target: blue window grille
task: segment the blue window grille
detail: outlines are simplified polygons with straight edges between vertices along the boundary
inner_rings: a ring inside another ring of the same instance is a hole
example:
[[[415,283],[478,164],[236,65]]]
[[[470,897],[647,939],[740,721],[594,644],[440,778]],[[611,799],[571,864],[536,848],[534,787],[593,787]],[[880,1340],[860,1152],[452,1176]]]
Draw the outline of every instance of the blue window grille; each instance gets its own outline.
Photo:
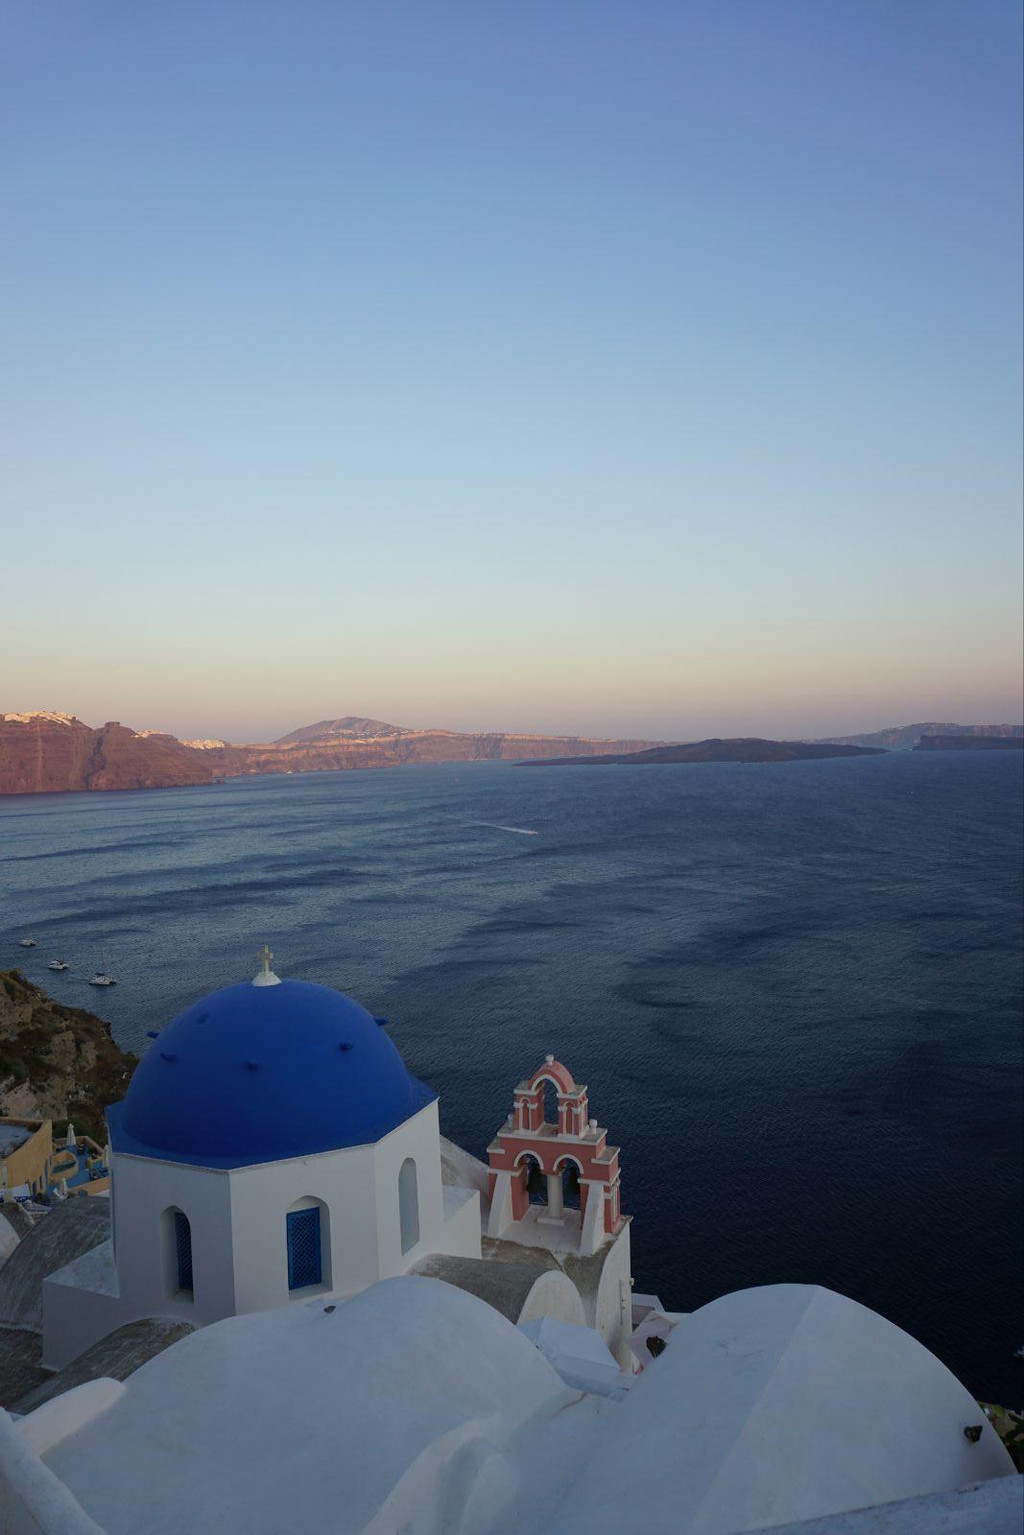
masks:
[[[288,1282],[290,1291],[322,1283],[320,1212],[319,1208],[314,1207],[287,1213]]]
[[[178,1289],[191,1293],[193,1289],[193,1266],[190,1221],[181,1211],[174,1211],[174,1231],[177,1269]]]

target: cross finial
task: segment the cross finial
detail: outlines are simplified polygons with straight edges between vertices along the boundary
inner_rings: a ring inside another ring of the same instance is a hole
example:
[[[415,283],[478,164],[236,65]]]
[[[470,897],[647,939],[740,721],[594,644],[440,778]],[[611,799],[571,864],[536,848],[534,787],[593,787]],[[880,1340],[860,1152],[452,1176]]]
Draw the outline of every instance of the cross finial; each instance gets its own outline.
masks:
[[[274,956],[270,950],[269,945],[265,943],[259,957],[261,962],[261,968],[253,979],[252,985],[262,987],[280,985],[280,978],[273,972],[272,965]]]

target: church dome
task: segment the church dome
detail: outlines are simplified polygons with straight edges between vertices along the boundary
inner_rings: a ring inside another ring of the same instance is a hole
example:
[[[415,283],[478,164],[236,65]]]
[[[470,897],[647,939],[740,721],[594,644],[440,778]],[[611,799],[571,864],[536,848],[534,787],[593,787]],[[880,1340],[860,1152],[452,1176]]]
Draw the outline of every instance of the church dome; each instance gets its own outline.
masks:
[[[280,981],[267,970],[254,981],[226,987],[193,1004],[162,1031],[135,1071],[124,1101],[107,1111],[114,1151],[218,1167],[235,1167],[280,1160],[378,1141],[437,1096],[410,1075],[382,1025],[355,1000],[328,987],[295,980]]]

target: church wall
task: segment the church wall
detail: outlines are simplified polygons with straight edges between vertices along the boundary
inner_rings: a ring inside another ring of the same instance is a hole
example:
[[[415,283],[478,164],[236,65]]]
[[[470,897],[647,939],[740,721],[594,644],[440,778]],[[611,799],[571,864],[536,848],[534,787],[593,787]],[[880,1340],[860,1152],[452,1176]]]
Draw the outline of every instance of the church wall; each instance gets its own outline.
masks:
[[[441,1245],[436,1250],[450,1256],[478,1258],[482,1255],[481,1237],[482,1233],[480,1199],[479,1191],[474,1188],[456,1188],[450,1187],[443,1188],[445,1221]]]
[[[471,1250],[473,1237],[457,1239],[455,1248],[447,1244],[445,1226],[441,1173],[438,1107],[435,1100],[373,1147],[378,1264],[381,1277],[391,1277],[408,1271],[422,1257],[431,1252],[455,1252],[464,1256],[479,1256],[479,1221],[477,1225],[475,1252]],[[419,1211],[419,1241],[406,1252],[402,1252],[399,1210],[399,1176],[402,1165],[410,1157],[416,1164]]]
[[[200,1326],[234,1313],[235,1308],[229,1175],[225,1172],[115,1153],[113,1157],[113,1184],[115,1255],[122,1303],[132,1317],[152,1315],[176,1316]],[[164,1213],[175,1208],[181,1210],[190,1222],[194,1289],[191,1297],[177,1290],[170,1234]]]
[[[54,1275],[43,1284],[44,1360],[48,1368],[61,1368],[101,1338],[126,1323],[154,1316],[174,1317],[199,1327],[233,1314],[235,1303],[231,1250],[231,1219],[227,1173],[115,1153],[112,1158],[113,1252],[109,1273],[97,1269],[94,1254],[87,1255],[80,1276],[66,1270],[59,1283]],[[169,1211],[177,1209],[187,1216],[191,1230],[193,1290],[190,1295],[179,1290]]]
[[[230,1175],[236,1309],[239,1314],[301,1302],[316,1293],[351,1295],[380,1279],[376,1258],[373,1147],[362,1146],[234,1170]],[[291,1292],[288,1288],[286,1215],[299,1201],[309,1198],[323,1202],[328,1213],[321,1226],[324,1268],[324,1285]]]
[[[128,1320],[136,1319],[125,1314],[125,1308],[119,1296],[76,1287],[47,1278],[42,1285],[43,1337],[42,1361],[46,1369],[61,1369],[94,1344]]]

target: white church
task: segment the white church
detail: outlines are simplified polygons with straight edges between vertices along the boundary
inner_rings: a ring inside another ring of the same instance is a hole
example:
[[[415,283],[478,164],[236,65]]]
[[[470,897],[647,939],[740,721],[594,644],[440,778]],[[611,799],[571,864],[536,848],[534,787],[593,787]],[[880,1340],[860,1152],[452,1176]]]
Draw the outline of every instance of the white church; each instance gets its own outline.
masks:
[[[275,975],[268,951],[255,978],[203,997],[155,1036],[122,1101],[109,1110],[110,1237],[47,1273],[41,1282],[42,1362],[57,1384],[42,1404],[0,1416],[0,1531],[77,1535],[307,1535],[510,1535],[514,1532],[664,1532],[721,1535],[762,1529],[841,1532],[1010,1530],[1019,1518],[1021,1478],[978,1404],[934,1355],[872,1311],[824,1289],[794,1283],[741,1291],[685,1315],[632,1292],[629,1218],[623,1211],[619,1152],[591,1112],[586,1089],[551,1055],[513,1091],[512,1110],[481,1161],[441,1137],[436,1093],[409,1074],[382,1021],[340,991]],[[121,1340],[157,1321],[170,1340],[137,1368],[113,1367]]]

